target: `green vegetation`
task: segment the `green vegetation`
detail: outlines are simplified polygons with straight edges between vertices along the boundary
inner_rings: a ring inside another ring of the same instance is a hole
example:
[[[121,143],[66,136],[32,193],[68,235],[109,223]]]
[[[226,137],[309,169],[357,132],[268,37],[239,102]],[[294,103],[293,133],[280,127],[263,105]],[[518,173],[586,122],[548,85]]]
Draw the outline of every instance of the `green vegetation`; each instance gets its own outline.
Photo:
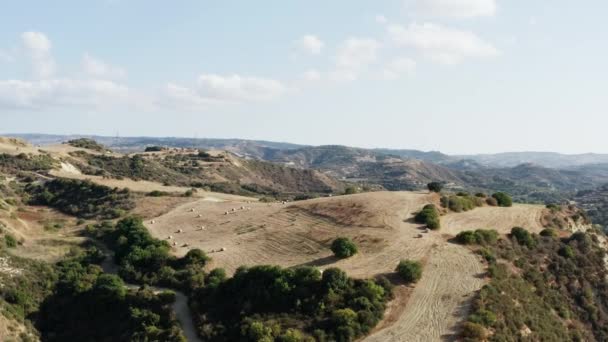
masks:
[[[168,196],[169,194],[170,193],[163,191],[155,190],[148,193],[147,192],[147,196],[152,197],[159,197]]]
[[[84,254],[58,264],[56,272],[58,280],[51,295],[45,298],[36,314],[36,325],[42,335],[44,341],[170,341],[181,342],[185,341],[171,308],[175,294],[167,292],[156,295],[151,289],[128,290],[121,279],[114,275],[104,274],[99,266],[93,264],[102,260],[104,256],[94,249]]]
[[[145,152],[160,152],[166,150],[166,148],[161,146],[149,146],[145,148]]]
[[[512,205],[512,199],[508,194],[501,192],[497,192],[492,195],[493,198],[496,199],[498,206],[503,207],[511,207]]]
[[[112,219],[120,217],[127,211],[133,208],[135,205],[130,196],[129,189],[120,190],[116,188],[114,189],[87,181],[64,179],[54,179],[54,180],[39,184],[28,184],[25,189],[30,197],[28,203],[35,205],[45,205],[56,208],[64,213],[87,219],[92,218]]]
[[[421,263],[419,261],[405,260],[401,260],[396,269],[396,271],[403,280],[407,283],[415,283],[419,281],[422,275],[423,268]]]
[[[87,149],[99,152],[103,152],[108,151],[108,149],[94,140],[86,138],[78,138],[80,139],[75,139],[67,141],[67,144],[72,146],[74,147]]]
[[[463,231],[457,234],[456,239],[455,237],[456,242],[463,244],[470,245],[476,244],[481,245],[492,245],[497,242],[499,237],[498,233],[494,230],[487,230],[480,229],[473,231]]]
[[[494,245],[485,248],[497,257],[489,262],[488,272],[491,278],[490,283],[482,288],[474,302],[471,314],[468,319],[469,323],[463,326],[462,338],[469,341],[510,341],[521,337],[525,334],[525,340],[534,341],[608,341],[608,288],[605,281],[608,274],[604,264],[605,251],[600,247],[596,236],[583,233],[575,233],[570,238],[558,239],[552,236],[535,237],[519,227],[513,231],[513,240],[501,239]],[[525,241],[535,241],[531,245]]]
[[[339,237],[332,242],[331,249],[335,256],[339,258],[347,258],[355,255],[358,251],[357,247],[354,242],[347,238],[343,237]]]
[[[483,198],[471,195],[467,193],[458,193],[460,194],[449,196],[443,196],[441,199],[441,204],[444,208],[448,208],[454,212],[459,212],[468,211],[474,209],[474,208],[483,206],[484,202]]]
[[[17,155],[4,154],[0,154],[0,171],[11,173],[20,173],[26,171],[36,172],[49,171],[58,163],[53,158],[45,154],[35,155],[21,153]]]
[[[231,279],[215,278],[206,286],[197,290],[191,300],[191,305],[196,317],[198,329],[203,340],[210,341],[352,341],[370,331],[380,320],[385,309],[385,305],[392,292],[390,283],[383,279],[378,281],[350,279],[343,271],[333,268],[325,270],[322,275],[317,269],[306,267],[284,269],[274,266],[257,266],[249,268],[240,267]]]
[[[9,248],[13,248],[17,246],[18,242],[16,238],[11,234],[7,234],[9,233],[5,234],[4,239],[5,245]]]
[[[42,262],[21,258],[2,252],[0,247],[0,258],[4,264],[14,270],[18,270],[18,273],[12,274],[9,272],[0,272],[0,282],[2,285],[0,288],[0,314],[10,320],[18,322],[23,322],[26,330],[21,336],[21,340],[26,341],[38,340],[38,333],[30,320],[35,318],[41,304],[47,296],[51,295],[57,278],[57,274],[52,266]]]
[[[444,185],[440,182],[431,182],[427,184],[427,187],[430,192],[440,193],[442,190]]]
[[[128,217],[121,220],[114,226],[109,222],[88,226],[87,231],[91,236],[104,240],[114,252],[114,259],[119,268],[119,275],[128,282],[151,285],[160,285],[183,290],[187,292],[204,285],[204,267],[209,259],[203,252],[197,249],[192,249],[182,258],[177,258],[170,254],[170,247],[168,243],[152,237],[140,218]]]
[[[435,205],[431,204],[427,204],[414,218],[415,222],[420,224],[424,224],[430,229],[436,230],[440,228],[440,215],[438,210]]]
[[[541,231],[539,235],[545,237],[558,237],[558,232],[556,229],[550,228],[546,228]]]
[[[512,228],[510,236],[516,240],[520,245],[526,246],[530,248],[534,247],[536,245],[536,241],[532,235],[528,231],[523,228],[519,227],[516,227]]]

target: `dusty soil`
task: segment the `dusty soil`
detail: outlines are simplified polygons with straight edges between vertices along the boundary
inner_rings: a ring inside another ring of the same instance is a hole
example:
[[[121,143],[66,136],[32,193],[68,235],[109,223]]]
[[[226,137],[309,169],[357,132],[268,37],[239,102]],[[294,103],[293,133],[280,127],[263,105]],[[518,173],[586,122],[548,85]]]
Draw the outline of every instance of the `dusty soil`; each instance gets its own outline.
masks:
[[[484,207],[476,208],[471,211],[460,213],[451,213],[441,218],[441,232],[447,234],[454,235],[463,230],[488,229],[493,229],[497,231],[501,234],[508,234],[512,228],[517,226],[525,228],[532,232],[538,233],[544,228],[541,222],[544,209],[542,206],[534,205],[516,204],[512,207],[507,208],[495,207]]]
[[[146,220],[146,224],[154,236],[174,244],[174,254],[183,255],[191,248],[201,248],[213,258],[211,267],[223,267],[230,273],[242,265],[273,264],[288,267],[299,265],[313,265],[323,269],[329,267],[340,267],[352,276],[363,278],[385,275],[394,278],[394,269],[400,259],[424,260],[426,267],[422,278],[414,288],[399,284],[396,289],[396,298],[387,311],[386,318],[365,341],[428,341],[453,339],[458,325],[466,315],[471,298],[484,284],[484,268],[480,258],[464,247],[448,242],[449,237],[463,230],[479,228],[491,228],[507,234],[513,226],[522,226],[534,231],[542,229],[540,222],[542,207],[519,205],[509,208],[484,207],[465,213],[452,213],[442,217],[442,231],[425,233],[421,226],[412,222],[413,214],[429,203],[436,203],[437,196],[425,193],[403,192],[376,192],[348,196],[343,196],[283,204],[279,203],[250,203],[237,199],[224,199],[220,202],[202,199],[180,205],[165,214]],[[340,235],[356,240],[361,252],[347,260],[336,260],[329,249],[331,241]]]

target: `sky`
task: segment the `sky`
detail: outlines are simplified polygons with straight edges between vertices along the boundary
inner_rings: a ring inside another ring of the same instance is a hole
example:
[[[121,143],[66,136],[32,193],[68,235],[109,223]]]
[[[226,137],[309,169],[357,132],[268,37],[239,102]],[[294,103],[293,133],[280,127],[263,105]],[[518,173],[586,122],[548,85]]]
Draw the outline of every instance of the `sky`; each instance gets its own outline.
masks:
[[[353,146],[435,150],[455,154],[486,153],[513,151],[553,151],[565,153],[608,153],[605,134],[608,123],[608,20],[608,2],[599,0],[354,0],[260,1],[60,0],[48,1],[4,0],[0,14],[0,133],[92,134],[130,136],[166,136],[258,139],[316,145],[337,144]]]

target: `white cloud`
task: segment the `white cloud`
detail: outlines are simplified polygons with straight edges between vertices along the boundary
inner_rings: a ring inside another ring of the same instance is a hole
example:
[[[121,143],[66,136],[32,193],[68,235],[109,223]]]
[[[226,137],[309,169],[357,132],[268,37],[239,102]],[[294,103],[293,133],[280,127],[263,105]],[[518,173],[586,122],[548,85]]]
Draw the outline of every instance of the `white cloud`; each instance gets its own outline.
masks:
[[[320,40],[317,36],[308,34],[309,35],[305,35],[295,42],[300,50],[310,54],[316,55],[320,54],[324,45],[323,41]]]
[[[40,32],[29,31],[23,33],[21,36],[23,45],[27,52],[31,60],[34,74],[39,78],[49,78],[55,73],[55,63],[51,54],[52,45],[50,41],[46,36],[46,35]]]
[[[97,80],[53,79],[49,80],[23,81],[19,80],[8,80],[0,81],[0,107],[16,109],[28,109],[37,110],[64,107],[79,107],[96,108],[111,107],[117,105],[125,105],[139,107],[150,106],[146,99],[124,85],[118,84],[111,81]]]
[[[357,69],[369,65],[377,60],[378,51],[381,45],[375,39],[361,38],[350,38],[343,42],[338,49],[336,57],[336,64],[339,68],[352,69]]]
[[[314,69],[312,69],[305,71],[302,75],[302,79],[309,82],[314,82],[319,81],[322,79],[322,75],[321,74],[318,70]]]
[[[126,77],[126,72],[124,69],[110,65],[92,56],[87,53],[85,53],[82,60],[82,68],[85,73],[90,76],[95,78],[110,79],[118,79]]]
[[[287,91],[287,87],[281,82],[276,80],[253,77],[246,77],[238,75],[225,76],[210,74],[206,74],[199,77],[194,87],[186,87],[171,83],[166,86],[164,95],[167,97],[167,102],[174,106],[189,109],[200,109],[212,104],[251,101],[268,101],[279,97]]]
[[[398,25],[391,25],[388,29],[389,34],[395,43],[402,46],[414,48],[433,60],[443,64],[455,64],[460,62],[466,58],[475,58],[492,57],[501,54],[494,46],[484,41],[472,32],[447,28],[439,25],[429,23],[421,24],[415,23],[406,28]]]
[[[389,21],[388,20],[384,15],[376,15],[375,19],[377,23],[381,24],[385,24]]]
[[[400,57],[402,58],[397,58],[393,60],[387,64],[382,72],[382,78],[388,80],[392,80],[397,79],[402,75],[411,73],[415,70],[416,66],[416,62],[410,58]]]
[[[429,15],[447,17],[464,18],[484,16],[493,16],[496,12],[497,7],[496,0],[406,0],[406,5],[413,8],[418,13]]]

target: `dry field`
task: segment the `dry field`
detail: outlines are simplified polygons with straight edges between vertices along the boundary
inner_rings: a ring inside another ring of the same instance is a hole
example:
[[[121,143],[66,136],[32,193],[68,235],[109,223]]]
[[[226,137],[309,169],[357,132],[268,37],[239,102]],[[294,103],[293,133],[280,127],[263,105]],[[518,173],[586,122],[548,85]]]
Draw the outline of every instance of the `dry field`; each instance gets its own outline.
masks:
[[[174,247],[175,254],[183,255],[191,248],[201,248],[213,258],[211,267],[222,267],[231,272],[241,265],[273,264],[288,267],[299,265],[313,265],[323,269],[329,267],[340,267],[355,277],[392,276],[399,259],[421,259],[425,264],[425,271],[421,280],[415,287],[397,286],[395,299],[387,311],[386,319],[365,341],[429,341],[453,339],[458,324],[466,315],[470,299],[484,283],[484,268],[480,258],[465,248],[448,242],[449,238],[460,231],[479,228],[492,228],[506,234],[513,226],[523,226],[534,231],[541,230],[540,217],[543,207],[518,205],[512,208],[479,208],[466,213],[442,216],[442,231],[427,233],[411,220],[413,214],[428,203],[437,203],[437,195],[409,192],[375,192],[355,195],[324,198],[292,203],[262,203],[232,198],[205,198],[178,205],[173,209],[157,217],[147,216],[145,223],[155,237],[169,241]],[[339,236],[347,236],[357,242],[361,253],[346,260],[336,260],[329,249],[332,240]]]

